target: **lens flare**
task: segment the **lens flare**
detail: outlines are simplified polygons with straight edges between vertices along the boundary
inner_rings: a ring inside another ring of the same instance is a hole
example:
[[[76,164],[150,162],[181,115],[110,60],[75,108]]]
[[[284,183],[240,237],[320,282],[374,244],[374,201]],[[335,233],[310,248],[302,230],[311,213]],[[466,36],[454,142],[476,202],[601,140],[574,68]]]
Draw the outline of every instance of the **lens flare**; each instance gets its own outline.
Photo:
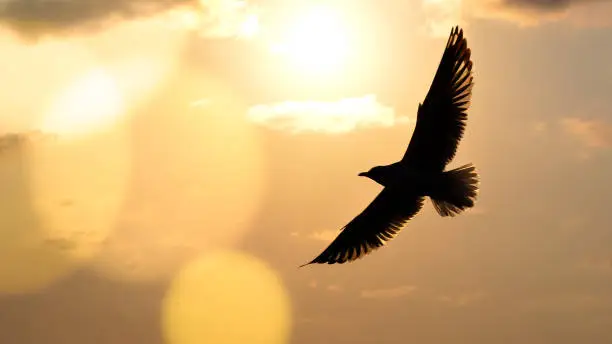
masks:
[[[83,260],[90,259],[97,253],[115,225],[118,213],[123,203],[130,170],[130,157],[125,130],[117,130],[111,132],[79,138],[78,140],[59,137],[49,142],[33,145],[28,156],[30,196],[33,208],[41,222],[47,242],[64,246],[64,252],[74,259]]]
[[[2,188],[0,195],[0,256],[0,294],[21,294],[39,291],[68,275],[75,267],[75,262],[57,245],[47,245],[44,232],[31,203],[28,175],[30,169],[25,158],[26,151],[24,147],[11,145],[0,151],[0,184]]]
[[[262,145],[255,127],[244,119],[247,107],[225,82],[191,72],[178,76],[175,83],[167,85],[167,91],[161,92],[155,102],[143,110],[144,116],[136,116],[132,126],[131,150],[134,159],[128,199],[120,216],[121,231],[114,232],[96,263],[100,272],[111,278],[135,281],[148,281],[171,277],[184,263],[203,251],[233,246],[251,226],[251,220],[261,205],[265,181]],[[191,105],[199,98],[207,98],[196,106]]]
[[[263,263],[254,258],[244,254],[230,251],[220,251],[203,257],[186,266],[175,278],[164,300],[162,321],[164,334],[169,344],[197,344],[204,343],[227,344],[280,344],[287,343],[290,330],[290,301],[278,276]]]
[[[110,216],[107,209],[117,205],[117,190],[109,180],[118,178],[116,174],[92,163],[88,157],[97,156],[100,152],[91,152],[83,147],[71,147],[71,153],[84,149],[72,164],[58,154],[48,154],[43,152],[58,151],[55,140],[45,136],[30,136],[25,134],[5,145],[0,153],[0,229],[0,293],[20,294],[40,291],[64,278],[94,255],[107,232]]]

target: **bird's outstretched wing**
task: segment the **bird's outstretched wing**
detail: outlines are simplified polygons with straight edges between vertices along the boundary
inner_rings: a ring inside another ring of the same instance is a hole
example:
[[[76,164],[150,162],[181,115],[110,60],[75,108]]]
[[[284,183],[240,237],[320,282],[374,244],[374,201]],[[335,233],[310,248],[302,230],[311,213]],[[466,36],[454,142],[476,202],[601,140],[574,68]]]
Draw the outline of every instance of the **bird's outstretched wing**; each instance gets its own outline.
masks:
[[[471,52],[463,35],[463,30],[455,26],[451,33],[437,71],[424,102],[419,105],[416,125],[410,142],[402,162],[423,170],[442,170],[452,159],[456,152],[458,144],[463,135],[473,86]]]
[[[424,198],[416,194],[400,190],[385,188],[379,194],[369,205],[365,210],[345,226],[335,240],[317,257],[303,266],[316,263],[323,264],[345,263],[362,257],[385,244],[389,240],[396,236],[406,222],[416,215],[422,207]]]

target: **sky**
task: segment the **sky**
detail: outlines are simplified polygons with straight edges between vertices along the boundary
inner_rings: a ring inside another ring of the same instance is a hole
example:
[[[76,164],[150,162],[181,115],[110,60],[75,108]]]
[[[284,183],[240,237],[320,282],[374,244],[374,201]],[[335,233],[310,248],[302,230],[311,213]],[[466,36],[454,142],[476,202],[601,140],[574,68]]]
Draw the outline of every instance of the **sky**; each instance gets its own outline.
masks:
[[[324,344],[328,343],[503,344],[612,343],[612,183],[612,40],[612,0],[331,0],[327,1],[141,0],[0,0],[0,166],[0,342],[14,344],[198,344]],[[475,86],[465,134],[451,168],[473,162],[481,175],[480,193],[475,207],[455,218],[441,218],[427,201],[422,211],[386,246],[351,264],[297,267],[318,255],[345,224],[367,206],[382,187],[356,174],[401,159],[414,128],[417,108],[428,90],[453,25],[461,25],[472,53]]]

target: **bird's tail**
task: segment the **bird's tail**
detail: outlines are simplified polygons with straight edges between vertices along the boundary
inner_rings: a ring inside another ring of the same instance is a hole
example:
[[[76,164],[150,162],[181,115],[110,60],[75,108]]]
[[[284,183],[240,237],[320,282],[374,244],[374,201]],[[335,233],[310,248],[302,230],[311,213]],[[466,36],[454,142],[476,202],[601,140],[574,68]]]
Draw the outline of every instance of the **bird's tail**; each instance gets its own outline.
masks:
[[[440,176],[440,180],[436,183],[436,187],[431,192],[430,197],[436,210],[440,216],[455,216],[466,209],[474,206],[478,191],[479,177],[473,164],[467,164],[452,170],[443,172]]]

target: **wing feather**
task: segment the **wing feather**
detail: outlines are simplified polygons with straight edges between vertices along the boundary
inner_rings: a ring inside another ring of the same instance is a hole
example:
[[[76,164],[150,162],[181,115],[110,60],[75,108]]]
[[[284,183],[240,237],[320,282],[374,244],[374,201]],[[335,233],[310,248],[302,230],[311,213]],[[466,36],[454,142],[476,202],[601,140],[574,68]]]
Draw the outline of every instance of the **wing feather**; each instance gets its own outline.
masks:
[[[463,35],[463,30],[455,26],[451,33],[441,60],[431,86],[425,99],[419,107],[415,129],[402,162],[426,170],[442,170],[454,157],[459,143],[464,133],[467,117],[467,111],[470,105],[473,84],[471,52]]]
[[[408,194],[387,188],[385,188],[379,194],[368,206],[364,211],[347,224],[333,242],[318,256],[310,262],[301,266],[312,264],[325,264],[346,263],[361,258],[376,249],[383,246],[397,235],[407,221],[414,217],[422,207],[424,198],[416,194]]]

